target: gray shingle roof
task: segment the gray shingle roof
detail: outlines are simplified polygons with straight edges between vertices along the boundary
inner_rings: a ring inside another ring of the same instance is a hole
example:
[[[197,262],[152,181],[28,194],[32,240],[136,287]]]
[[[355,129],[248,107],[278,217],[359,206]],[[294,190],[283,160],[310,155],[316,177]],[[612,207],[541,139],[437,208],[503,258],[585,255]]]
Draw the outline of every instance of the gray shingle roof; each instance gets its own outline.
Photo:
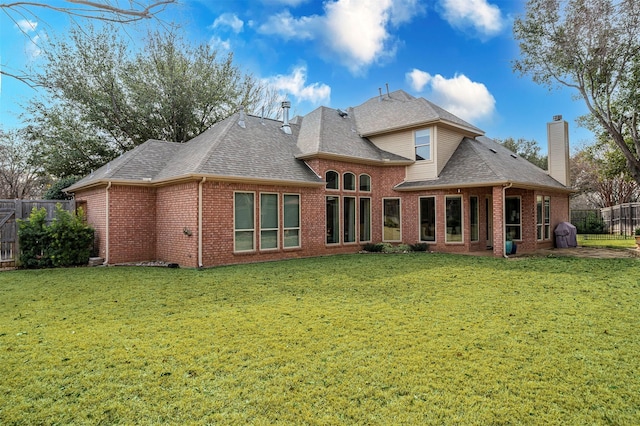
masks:
[[[416,98],[401,90],[373,98],[360,105],[353,108],[358,132],[365,137],[395,129],[400,129],[419,126],[440,121],[449,123],[457,127],[463,128],[475,136],[485,134],[482,130],[474,126],[423,98]]]
[[[482,136],[475,139],[464,138],[442,171],[437,179],[420,181],[405,182],[397,186],[396,189],[405,190],[440,187],[493,185],[511,183],[517,186],[549,188],[557,190],[568,190],[565,186],[549,176],[546,172],[487,137]]]
[[[356,129],[356,123],[352,114],[354,109],[349,109],[346,114],[340,115],[337,110],[325,107],[320,107],[304,117],[301,122],[297,146],[301,152],[301,158],[318,154],[328,154],[360,160],[367,160],[376,162],[383,161],[392,161],[405,163],[414,161],[413,160],[382,150],[367,139],[360,136]]]

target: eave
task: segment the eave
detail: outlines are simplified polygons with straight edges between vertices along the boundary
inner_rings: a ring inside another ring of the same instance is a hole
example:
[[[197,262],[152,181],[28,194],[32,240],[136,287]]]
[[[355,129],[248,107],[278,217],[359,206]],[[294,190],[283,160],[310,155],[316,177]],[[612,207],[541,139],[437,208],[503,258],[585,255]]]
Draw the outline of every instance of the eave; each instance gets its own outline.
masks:
[[[297,159],[302,160],[319,159],[337,161],[354,163],[367,165],[384,166],[407,166],[415,163],[415,160],[395,160],[383,159],[379,160],[356,157],[338,154],[319,152],[308,154],[301,154],[294,157]]]

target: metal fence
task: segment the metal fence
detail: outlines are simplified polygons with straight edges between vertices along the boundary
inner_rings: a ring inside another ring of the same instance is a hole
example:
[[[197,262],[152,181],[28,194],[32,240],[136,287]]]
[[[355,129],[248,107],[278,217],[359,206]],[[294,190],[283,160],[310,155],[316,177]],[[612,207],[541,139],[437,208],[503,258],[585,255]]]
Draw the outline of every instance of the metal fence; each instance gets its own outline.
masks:
[[[577,234],[604,235],[619,236],[632,236],[636,228],[640,227],[640,203],[627,203],[605,208],[588,210],[571,210],[571,222],[577,229]]]
[[[63,209],[70,211],[75,211],[75,200],[0,200],[0,267],[14,266],[19,253],[18,235],[17,230],[18,224],[16,219],[24,220],[28,218],[34,208],[37,209],[44,208],[47,213],[47,220],[50,221],[54,218],[56,205],[60,204]]]

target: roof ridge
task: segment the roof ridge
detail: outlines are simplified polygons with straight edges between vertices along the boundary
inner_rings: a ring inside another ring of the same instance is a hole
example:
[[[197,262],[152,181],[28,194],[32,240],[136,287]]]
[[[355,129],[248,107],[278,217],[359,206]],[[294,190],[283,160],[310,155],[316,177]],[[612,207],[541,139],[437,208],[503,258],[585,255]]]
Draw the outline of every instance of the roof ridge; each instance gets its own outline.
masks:
[[[212,154],[213,149],[218,146],[220,142],[229,131],[230,127],[236,122],[232,118],[238,113],[235,113],[220,122],[216,123],[207,130],[211,129],[218,124],[222,124],[227,120],[226,126],[221,130],[219,135],[213,142],[210,147],[206,151],[206,155],[203,156],[201,160],[193,170],[197,171],[201,170],[202,166],[208,161]]]
[[[504,174],[496,170],[495,169],[491,161],[487,161],[485,157],[486,153],[482,152],[477,148],[473,142],[477,142],[481,144],[483,143],[476,139],[472,139],[465,136],[465,139],[470,141],[470,145],[473,149],[483,161],[488,168],[497,176],[503,179],[507,180]],[[489,138],[488,139],[493,140]]]

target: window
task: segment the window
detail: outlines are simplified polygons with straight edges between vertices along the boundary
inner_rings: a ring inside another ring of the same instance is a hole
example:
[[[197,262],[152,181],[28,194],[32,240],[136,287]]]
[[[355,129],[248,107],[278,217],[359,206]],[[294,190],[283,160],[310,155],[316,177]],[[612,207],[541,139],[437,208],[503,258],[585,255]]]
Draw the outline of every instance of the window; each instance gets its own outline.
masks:
[[[401,241],[401,228],[400,199],[383,199],[383,241]]]
[[[326,199],[326,244],[335,244],[339,243],[339,237],[340,233],[339,224],[339,197],[329,196]]]
[[[356,182],[355,175],[352,173],[346,172],[348,173],[344,173],[343,178],[343,189],[346,190],[351,191],[355,191],[356,187]]]
[[[344,205],[343,209],[344,219],[343,217],[344,229],[344,235],[343,240],[345,243],[356,242],[356,201],[355,197],[344,197],[343,200]]]
[[[419,199],[420,217],[420,241],[429,241],[433,242],[436,240],[435,231],[436,218],[435,207],[435,197],[423,197]]]
[[[272,194],[262,193],[260,196],[260,250],[275,249],[279,248],[278,247],[279,215],[278,202],[278,194]]]
[[[371,180],[370,176],[365,174],[361,174],[359,177],[359,189],[360,191],[369,192],[371,191]]]
[[[536,213],[537,235],[537,240],[546,240],[550,239],[550,196],[537,196]]]
[[[359,220],[360,230],[360,241],[363,242],[371,241],[371,198],[360,198]]]
[[[296,194],[284,194],[284,235],[283,239],[285,248],[300,247],[300,196]]]
[[[445,242],[463,242],[463,230],[462,223],[463,225],[462,196],[445,196],[446,222],[446,235]]]
[[[234,251],[249,251],[254,250],[255,235],[254,206],[254,193],[236,192],[234,196]]]
[[[506,237],[515,240],[521,240],[521,202],[520,197],[506,197],[505,201]]]
[[[479,241],[479,202],[477,196],[470,196],[470,238],[472,242]]]
[[[326,189],[335,189],[335,190],[339,189],[339,175],[337,172],[333,171],[327,171],[325,176],[326,182]]]
[[[416,161],[423,160],[431,160],[431,129],[429,128],[427,129],[415,131],[415,157]]]

